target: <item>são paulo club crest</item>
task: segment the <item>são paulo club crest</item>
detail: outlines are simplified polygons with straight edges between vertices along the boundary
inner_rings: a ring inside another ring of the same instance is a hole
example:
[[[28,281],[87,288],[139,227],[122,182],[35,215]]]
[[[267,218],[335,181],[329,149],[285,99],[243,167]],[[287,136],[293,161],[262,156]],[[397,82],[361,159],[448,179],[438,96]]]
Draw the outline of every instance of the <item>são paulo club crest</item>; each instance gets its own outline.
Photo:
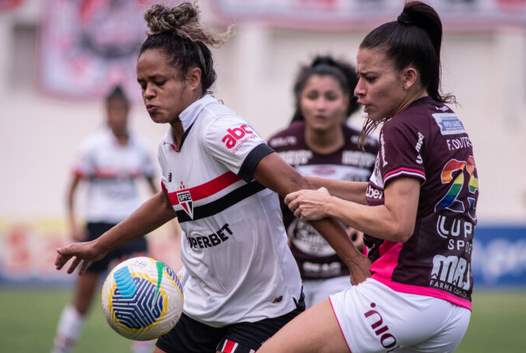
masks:
[[[193,202],[190,190],[181,190],[176,192],[177,199],[179,204],[186,214],[192,219],[193,219]],[[184,185],[185,184],[181,183],[181,188],[184,189]]]

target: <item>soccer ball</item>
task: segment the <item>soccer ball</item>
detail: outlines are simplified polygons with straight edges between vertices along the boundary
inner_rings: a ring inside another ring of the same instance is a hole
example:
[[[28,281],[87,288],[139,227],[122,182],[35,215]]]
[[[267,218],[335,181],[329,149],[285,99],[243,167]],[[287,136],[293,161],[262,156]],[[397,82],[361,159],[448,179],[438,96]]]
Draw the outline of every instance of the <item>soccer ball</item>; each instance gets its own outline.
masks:
[[[173,270],[163,263],[148,257],[136,257],[127,260],[116,266],[108,275],[103,284],[101,297],[102,307],[109,325],[118,333],[127,338],[135,340],[151,340],[165,334],[173,328],[180,318],[183,307],[183,290],[181,282]]]

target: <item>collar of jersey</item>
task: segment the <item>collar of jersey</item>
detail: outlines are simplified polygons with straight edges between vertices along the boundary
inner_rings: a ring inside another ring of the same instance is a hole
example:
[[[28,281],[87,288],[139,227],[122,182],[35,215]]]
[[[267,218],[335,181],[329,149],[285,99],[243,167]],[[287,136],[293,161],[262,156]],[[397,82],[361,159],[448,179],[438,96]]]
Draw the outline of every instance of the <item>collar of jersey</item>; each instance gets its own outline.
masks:
[[[113,133],[110,127],[106,126],[103,126],[101,130],[102,132],[109,140],[112,143],[118,146],[123,146],[121,145],[120,145],[118,140],[116,136]],[[130,146],[132,144],[132,140],[133,138],[132,134],[128,129],[128,142],[126,146]]]
[[[205,106],[209,104],[217,101],[217,99],[208,94],[195,101],[182,111],[179,117],[181,121],[184,133],[193,124],[199,114]]]

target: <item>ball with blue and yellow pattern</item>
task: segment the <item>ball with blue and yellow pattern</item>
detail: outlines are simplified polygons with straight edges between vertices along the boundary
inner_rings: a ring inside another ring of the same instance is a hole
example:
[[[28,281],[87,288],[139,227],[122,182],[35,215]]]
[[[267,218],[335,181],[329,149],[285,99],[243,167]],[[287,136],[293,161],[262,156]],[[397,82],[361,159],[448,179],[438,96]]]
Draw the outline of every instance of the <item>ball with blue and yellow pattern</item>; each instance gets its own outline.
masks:
[[[182,284],[174,271],[164,263],[148,257],[135,257],[122,262],[109,273],[103,284],[101,299],[104,312],[109,325],[118,333],[127,338],[135,340],[151,340],[165,334],[173,328],[178,321],[182,313],[184,300]]]

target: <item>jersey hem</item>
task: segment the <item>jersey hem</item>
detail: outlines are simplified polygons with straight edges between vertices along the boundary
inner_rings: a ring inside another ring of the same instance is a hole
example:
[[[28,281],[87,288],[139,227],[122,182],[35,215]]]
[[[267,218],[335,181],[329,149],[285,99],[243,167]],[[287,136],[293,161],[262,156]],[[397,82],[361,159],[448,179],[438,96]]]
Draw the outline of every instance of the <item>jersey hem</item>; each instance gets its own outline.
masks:
[[[395,291],[405,293],[418,295],[432,297],[444,300],[449,302],[453,304],[470,310],[472,309],[472,305],[471,301],[459,297],[455,295],[441,290],[415,285],[410,285],[392,281],[381,277],[375,274],[372,274],[371,278],[385,285]]]

